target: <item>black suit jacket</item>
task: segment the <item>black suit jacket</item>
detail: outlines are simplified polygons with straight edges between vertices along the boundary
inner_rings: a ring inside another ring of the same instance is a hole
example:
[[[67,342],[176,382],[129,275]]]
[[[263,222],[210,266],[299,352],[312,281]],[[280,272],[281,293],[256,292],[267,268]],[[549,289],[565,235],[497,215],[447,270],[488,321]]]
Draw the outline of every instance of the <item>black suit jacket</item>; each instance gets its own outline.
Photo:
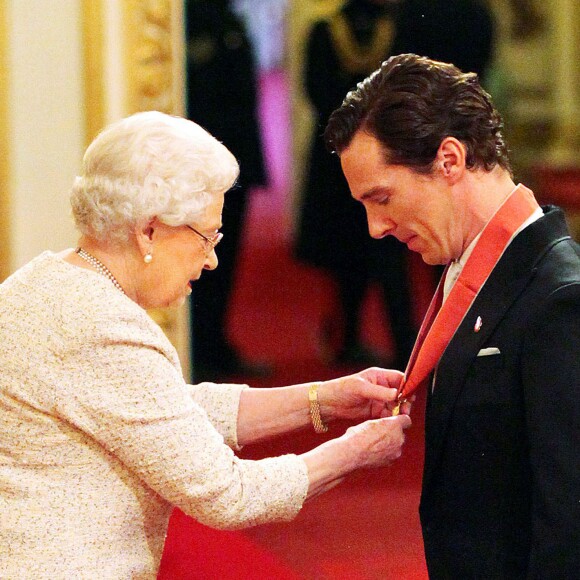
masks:
[[[420,510],[429,575],[434,579],[504,578],[571,579],[580,575],[580,466],[580,246],[570,239],[561,210],[549,206],[544,216],[522,231],[508,247],[455,334],[438,365],[434,388],[427,401],[425,466]],[[499,348],[499,354],[477,356],[482,348]],[[482,320],[480,331],[475,331],[477,316]]]

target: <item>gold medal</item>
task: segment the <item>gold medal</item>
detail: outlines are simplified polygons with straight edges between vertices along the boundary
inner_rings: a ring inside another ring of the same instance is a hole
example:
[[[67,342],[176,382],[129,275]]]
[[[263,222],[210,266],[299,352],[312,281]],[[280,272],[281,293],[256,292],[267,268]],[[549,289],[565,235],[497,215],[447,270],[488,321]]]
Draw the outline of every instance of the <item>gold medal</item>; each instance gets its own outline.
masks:
[[[398,416],[400,413],[401,406],[408,400],[405,398],[400,397],[400,394],[399,397],[395,406],[392,411],[392,416]]]

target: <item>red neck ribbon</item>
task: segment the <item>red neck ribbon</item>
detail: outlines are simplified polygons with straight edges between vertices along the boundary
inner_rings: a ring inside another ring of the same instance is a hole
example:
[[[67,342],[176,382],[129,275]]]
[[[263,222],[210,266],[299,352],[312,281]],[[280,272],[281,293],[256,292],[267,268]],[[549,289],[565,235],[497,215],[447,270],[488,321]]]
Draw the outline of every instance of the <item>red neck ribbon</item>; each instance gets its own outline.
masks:
[[[523,185],[518,185],[486,225],[475,247],[443,305],[442,304],[444,282],[447,269],[443,274],[420,329],[399,390],[399,402],[403,402],[421,385],[428,379],[475,299],[515,234],[522,225],[539,207],[531,191]]]

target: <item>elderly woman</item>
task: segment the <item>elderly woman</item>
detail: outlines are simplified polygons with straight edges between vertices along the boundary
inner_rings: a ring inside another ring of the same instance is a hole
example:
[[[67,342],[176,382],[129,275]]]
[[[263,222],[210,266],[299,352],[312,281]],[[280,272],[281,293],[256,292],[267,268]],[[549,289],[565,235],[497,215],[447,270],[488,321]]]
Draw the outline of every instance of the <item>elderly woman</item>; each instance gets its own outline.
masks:
[[[145,309],[183,303],[204,269],[215,269],[224,194],[238,177],[238,165],[228,150],[194,122],[155,112],[133,115],[105,129],[88,148],[71,196],[74,217],[81,234],[77,250],[41,254],[10,277],[0,287],[0,578],[155,578],[173,505],[207,525],[232,529],[294,518],[305,501],[328,489],[356,469],[382,466],[399,457],[409,416],[391,417],[390,409],[402,374],[374,368],[337,380],[270,389],[253,389],[243,385],[204,383],[192,386],[185,383],[175,350]],[[234,452],[241,446],[311,425],[320,433],[327,422],[337,418],[366,421],[303,455],[288,455],[256,461],[240,460]]]

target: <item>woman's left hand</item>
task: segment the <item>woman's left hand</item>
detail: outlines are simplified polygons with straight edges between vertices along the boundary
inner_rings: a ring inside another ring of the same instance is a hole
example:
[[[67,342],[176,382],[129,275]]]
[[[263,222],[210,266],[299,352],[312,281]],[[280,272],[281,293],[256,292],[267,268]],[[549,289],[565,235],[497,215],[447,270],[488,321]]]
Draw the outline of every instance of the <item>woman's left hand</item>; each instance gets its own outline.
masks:
[[[322,417],[329,419],[373,419],[391,416],[393,408],[396,402],[397,390],[403,377],[403,373],[395,370],[372,367],[351,375],[323,382],[318,390]]]

